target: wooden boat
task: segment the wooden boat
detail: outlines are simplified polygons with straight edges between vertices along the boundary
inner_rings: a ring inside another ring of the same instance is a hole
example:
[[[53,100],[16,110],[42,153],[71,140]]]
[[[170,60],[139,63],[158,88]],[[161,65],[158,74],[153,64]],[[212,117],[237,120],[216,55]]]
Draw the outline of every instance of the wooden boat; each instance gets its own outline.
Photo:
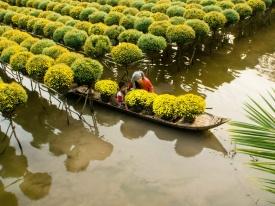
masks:
[[[229,119],[220,117],[207,113],[202,114],[196,117],[195,121],[192,123],[187,123],[182,120],[184,119],[180,119],[174,122],[172,121],[164,120],[160,118],[150,115],[143,113],[138,113],[128,109],[122,108],[114,104],[105,102],[100,99],[100,95],[96,94],[95,93],[92,97],[93,102],[98,105],[117,111],[136,117],[156,123],[169,127],[181,129],[186,130],[200,131],[207,130],[217,127],[229,121]],[[69,94],[75,94],[73,95],[83,96],[87,95],[87,91],[88,91],[87,87],[80,86],[69,91]]]

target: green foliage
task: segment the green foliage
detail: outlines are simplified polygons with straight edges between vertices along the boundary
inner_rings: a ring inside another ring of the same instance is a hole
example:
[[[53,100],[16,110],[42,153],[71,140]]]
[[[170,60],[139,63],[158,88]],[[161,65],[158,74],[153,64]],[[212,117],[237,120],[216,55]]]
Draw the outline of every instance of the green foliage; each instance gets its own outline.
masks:
[[[83,9],[83,7],[79,6],[75,6],[71,8],[70,11],[70,16],[75,19],[79,19],[79,16]]]
[[[3,50],[1,54],[1,61],[8,63],[10,62],[10,58],[15,54],[23,51],[27,51],[27,49],[23,47],[21,47],[17,45],[15,46],[8,47]]]
[[[207,13],[213,11],[222,12],[222,8],[216,5],[207,5],[209,6],[205,6],[203,9],[203,11],[205,11]]]
[[[27,34],[29,33],[19,31],[17,30],[13,30],[14,32],[13,34],[9,39],[19,44],[25,40],[26,39],[31,37],[31,35]],[[5,33],[4,32],[3,37],[5,37]]]
[[[135,16],[139,11],[139,10],[135,8],[130,7],[126,9],[123,11],[124,16],[125,15],[130,15]]]
[[[145,17],[151,17],[153,13],[148,11],[142,11],[140,12],[135,16],[140,18]]]
[[[118,38],[119,42],[126,42],[136,44],[138,40],[141,36],[143,33],[137,30],[133,29],[128,29],[130,30],[126,30],[121,33],[120,34]]]
[[[152,9],[155,5],[154,3],[147,3],[143,5],[140,9],[142,11],[151,11]]]
[[[184,24],[186,20],[184,17],[174,17],[170,18],[170,22],[173,26],[174,25]]]
[[[152,7],[151,11],[154,13],[158,12],[165,13],[166,13],[166,12],[170,5],[169,3],[159,3],[161,4],[156,4]]]
[[[240,15],[233,9],[225,9],[223,12],[223,13],[225,16],[227,20],[227,24],[229,24],[229,25],[238,23],[240,19]]]
[[[103,35],[106,30],[107,30],[108,26],[102,23],[95,23],[97,24],[93,24],[90,29],[89,34],[92,35],[92,34],[99,35]]]
[[[55,46],[48,47],[44,49],[43,50],[42,54],[46,55],[54,59],[56,59],[61,55],[64,53],[66,53],[70,51],[68,50],[67,49],[63,47],[58,45],[53,45]]]
[[[88,8],[84,8],[81,12],[79,16],[79,19],[82,21],[88,21],[89,19],[89,15],[94,14],[92,13],[99,11],[95,8],[91,7],[86,7]]]
[[[105,4],[107,5],[102,5],[99,10],[104,12],[109,13],[111,11],[112,7],[112,6]]]
[[[61,13],[61,11],[64,7],[68,5],[69,4],[61,3],[59,4],[58,4],[53,7],[53,11],[57,13]]]
[[[0,26],[0,36],[2,36],[6,31],[11,30],[13,29],[9,26]]]
[[[182,7],[176,6],[172,6],[168,8],[166,14],[170,17],[179,16],[183,16],[185,12],[185,9]]]
[[[58,18],[57,21],[57,22],[61,22],[61,23],[65,24],[69,21],[73,20],[73,18],[69,16],[62,16]]]
[[[165,49],[167,45],[165,38],[158,36],[157,36],[150,34],[143,34],[139,39],[137,43],[138,47],[145,53],[157,53]]]
[[[216,4],[224,10],[227,9],[233,9],[234,7],[234,3],[230,2],[232,1],[225,0],[224,1],[220,1]]]
[[[43,78],[45,74],[48,69],[49,68],[54,64],[54,60],[51,58],[45,55],[39,54],[41,55],[35,55],[28,60],[26,64],[26,68],[27,72],[30,76],[31,77],[37,80],[41,81]]]
[[[183,45],[190,42],[195,39],[195,31],[190,26],[182,24],[183,25],[173,25],[169,27],[168,28],[166,33],[167,39],[171,42],[177,43],[179,45]]]
[[[217,0],[204,0],[200,1],[200,3],[202,6],[206,6],[213,5],[217,4]]]
[[[64,53],[59,56],[56,60],[56,63],[59,64],[63,63],[69,66],[70,66],[78,59],[82,59],[83,57],[83,55],[77,53],[71,52],[67,53]]]
[[[107,4],[113,6],[117,6],[118,4],[118,0],[107,0]]]
[[[45,36],[48,37],[52,37],[54,32],[55,32],[55,30],[59,28],[64,26],[62,23],[58,22],[50,22],[52,23],[48,23],[44,28],[43,31]]]
[[[44,49],[48,47],[54,46],[56,44],[51,40],[45,39],[41,39],[43,40],[40,40],[35,43],[31,46],[30,51],[34,54],[42,54],[43,50]]]
[[[166,37],[166,32],[168,27],[172,25],[171,24],[169,21],[158,21],[154,22],[150,25],[148,29],[149,33],[153,34],[154,35],[159,36]]]
[[[31,37],[28,38],[21,42],[20,46],[24,47],[28,50],[30,50],[33,44],[34,45],[37,41],[38,43],[39,39]]]
[[[134,24],[134,28],[145,33],[149,32],[148,31],[148,27],[153,23],[153,19],[148,17],[144,17],[142,18],[137,18]]]
[[[16,13],[12,11],[7,11],[4,17],[3,22],[7,25],[13,24],[12,23],[12,18]]]
[[[109,80],[99,80],[101,81],[97,81],[95,85],[95,90],[99,92],[101,95],[108,96],[108,97],[112,96],[116,94],[119,88],[118,89],[118,85],[115,81]]]
[[[84,52],[88,55],[96,57],[101,57],[103,56],[111,50],[111,44],[110,40],[107,36],[103,35],[91,35],[86,41],[84,47]]]
[[[71,26],[74,27],[77,22],[78,24],[78,20],[69,20],[71,21],[67,21],[65,25],[67,26]]]
[[[61,13],[63,15],[70,15],[70,10],[71,10],[73,6],[69,5],[66,5],[66,6],[62,8]]]
[[[140,0],[134,0],[136,1],[132,1],[130,6],[135,8],[139,10],[141,9],[141,7],[146,3],[144,1]]]
[[[83,46],[88,36],[86,32],[84,31],[79,30],[75,29],[73,29],[65,33],[63,40],[64,40],[65,45],[78,50],[79,49]]]
[[[34,55],[30,52],[19,52],[15,54],[10,58],[10,64],[13,70],[20,72],[22,72],[24,75],[26,72],[26,65],[27,61]]]
[[[258,12],[262,12],[266,10],[266,6],[264,1],[262,0],[248,0],[247,3],[252,9],[254,13]]]
[[[202,9],[194,8],[190,8],[192,9],[188,9],[185,11],[184,18],[189,19],[201,19],[202,21],[203,17],[204,19],[205,13]]]
[[[209,28],[208,24],[201,20],[197,19],[191,19],[186,21],[186,24],[193,28],[194,32],[195,30],[196,38],[198,39],[202,39],[207,36],[210,32],[210,28]]]
[[[74,28],[70,26],[64,26],[62,27],[61,27],[55,30],[55,32],[53,34],[53,40],[56,42],[62,43],[63,41],[64,36],[67,32],[72,30]]]
[[[172,95],[167,94],[163,94],[156,97],[153,103],[153,111],[155,114],[157,116],[163,119],[170,119],[174,117],[175,111],[174,112],[175,105],[174,107],[175,103],[176,97]]]
[[[91,23],[95,23],[104,22],[104,19],[107,14],[106,12],[101,11],[98,11],[94,12],[90,15],[88,16],[89,20]]]
[[[28,20],[27,25],[27,31],[28,31],[32,32],[34,28],[34,24],[36,23],[37,19],[36,18],[32,18]]]
[[[124,15],[118,12],[110,12],[110,13],[106,15],[104,19],[104,23],[109,26],[114,25],[118,25],[120,20],[123,16]]]
[[[7,84],[2,82],[0,84],[0,112],[5,116],[9,116],[15,111],[16,107],[27,102],[27,94],[23,87],[20,85],[16,83]]]
[[[150,16],[152,17],[154,21],[158,21],[169,20],[169,16],[163,13],[157,12],[155,13],[154,13]]]
[[[178,117],[184,117],[189,119],[193,119],[198,115],[202,114],[205,110],[205,106],[206,106],[205,100],[201,97],[196,95],[190,94],[185,94],[187,95],[183,95],[176,97],[176,98],[174,106],[174,110]]]
[[[56,13],[52,13],[48,15],[47,14],[46,19],[47,19],[51,21],[56,21],[59,17],[60,19],[61,15]]]
[[[124,33],[125,29],[123,26],[113,25],[109,27],[108,27],[104,33],[104,35],[108,36],[111,41],[115,41],[115,43],[118,39],[118,37],[123,31]]]
[[[275,145],[274,141],[275,133],[275,119],[274,121],[275,111],[274,107],[275,103],[275,90],[274,90],[269,93],[269,98],[267,95],[266,97],[262,96],[263,104],[260,105],[257,101],[250,98],[250,102],[245,104],[245,111],[251,123],[239,122],[231,122],[232,127],[230,130],[233,140],[237,145],[237,152],[252,156],[260,159],[257,161],[251,161],[250,164],[252,168],[257,169],[265,173],[265,178],[261,178],[260,181],[262,181],[265,190],[275,194],[275,184],[274,180],[275,168],[274,155]]]
[[[218,12],[214,11],[207,13],[204,18],[204,21],[209,25],[212,30],[216,30],[223,27],[226,23],[226,18],[223,13]]]
[[[89,33],[90,28],[91,30],[92,24],[90,22],[81,21],[77,22],[74,26],[76,28],[80,30],[82,30],[86,32],[87,33]]]
[[[115,6],[110,10],[112,11],[116,11],[122,13],[126,8],[127,10],[127,6]]]
[[[129,15],[125,15],[127,16],[122,16],[122,17],[119,22],[119,25],[123,26],[125,29],[130,29],[134,28],[134,24],[136,19],[136,17]]]
[[[83,59],[78,59],[72,64],[72,68],[74,72],[74,74],[75,82],[79,85],[86,85],[90,86],[96,82],[101,76],[103,72],[103,67],[98,61],[90,59],[91,58],[81,58]]]
[[[50,23],[50,21],[45,19],[38,19],[34,25],[33,28],[33,32],[38,35],[43,35],[44,33],[43,31],[45,26],[49,23]]]
[[[112,48],[111,53],[113,59],[116,63],[124,65],[128,65],[132,63],[141,59],[143,55],[142,56],[142,52],[136,45],[129,43],[122,43]]]
[[[2,51],[6,48],[7,48],[18,45],[18,44],[14,42],[9,40],[4,39],[0,41],[0,53],[2,53]]]
[[[44,79],[44,83],[49,87],[57,91],[62,93],[67,91],[73,83],[74,79],[74,74],[71,68],[65,64],[57,64],[49,68],[45,74]]]
[[[189,3],[187,4],[186,4],[185,8],[188,9],[201,9],[204,7],[198,3]]]
[[[47,4],[46,10],[48,11],[52,11],[55,6],[59,4],[56,2],[51,2]]]
[[[236,10],[239,14],[241,19],[243,19],[252,15],[252,11],[253,11],[251,7],[246,3],[239,3],[234,6],[234,10]]]
[[[35,18],[31,16],[21,16],[23,17],[19,19],[18,23],[18,27],[22,29],[27,29],[27,25],[29,20]]]

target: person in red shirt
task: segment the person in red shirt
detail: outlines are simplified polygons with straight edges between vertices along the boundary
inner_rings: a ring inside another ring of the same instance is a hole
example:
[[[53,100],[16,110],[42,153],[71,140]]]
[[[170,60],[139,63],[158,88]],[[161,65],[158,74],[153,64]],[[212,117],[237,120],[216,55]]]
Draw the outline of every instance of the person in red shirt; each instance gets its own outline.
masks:
[[[154,92],[154,88],[151,82],[144,74],[143,72],[141,75],[141,80],[138,81],[138,82],[140,85],[141,89],[143,89],[149,92]]]

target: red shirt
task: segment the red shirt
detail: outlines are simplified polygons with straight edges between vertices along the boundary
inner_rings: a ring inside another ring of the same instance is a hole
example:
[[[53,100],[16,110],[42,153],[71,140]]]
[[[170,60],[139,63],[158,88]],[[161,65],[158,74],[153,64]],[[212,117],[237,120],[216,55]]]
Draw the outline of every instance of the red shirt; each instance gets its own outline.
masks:
[[[150,80],[146,77],[145,76],[142,80],[142,85],[143,89],[149,92],[153,92],[154,88]]]

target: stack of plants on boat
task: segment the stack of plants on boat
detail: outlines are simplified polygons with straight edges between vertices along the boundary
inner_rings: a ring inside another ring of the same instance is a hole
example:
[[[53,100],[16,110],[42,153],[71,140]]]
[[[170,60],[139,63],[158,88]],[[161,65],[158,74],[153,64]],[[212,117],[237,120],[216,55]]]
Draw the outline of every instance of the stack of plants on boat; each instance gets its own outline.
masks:
[[[145,115],[150,115],[164,120],[171,121],[180,121],[190,123],[194,122],[195,118],[199,115],[204,113],[206,104],[204,98],[197,95],[192,94],[188,94],[177,96],[172,95],[168,94],[160,94],[152,93],[142,89],[133,89],[128,92],[125,97],[125,105],[124,109],[128,110]],[[95,85],[95,90],[101,94],[101,100],[111,104],[117,105],[115,101],[113,101],[111,97],[114,97],[118,91],[118,86],[116,82],[111,80],[99,80]]]
[[[221,1],[213,0],[186,0],[188,1],[152,0],[148,1],[138,0],[127,1],[123,0],[99,0],[96,2],[82,2],[70,0],[20,0],[16,1],[6,0],[7,3],[0,1],[0,21],[8,25],[12,25],[32,33],[46,37],[71,48],[82,51],[86,54],[93,57],[102,57],[111,52],[112,47],[124,42],[135,44],[145,53],[153,59],[152,56],[166,50],[168,45],[176,44],[178,48],[178,55],[182,57],[182,51],[186,48],[198,49],[205,51],[207,46],[215,44],[220,44],[224,37],[228,28],[235,24],[242,34],[247,21],[250,26],[261,20],[266,10],[270,11],[270,9],[274,3],[272,0],[225,0]]]

